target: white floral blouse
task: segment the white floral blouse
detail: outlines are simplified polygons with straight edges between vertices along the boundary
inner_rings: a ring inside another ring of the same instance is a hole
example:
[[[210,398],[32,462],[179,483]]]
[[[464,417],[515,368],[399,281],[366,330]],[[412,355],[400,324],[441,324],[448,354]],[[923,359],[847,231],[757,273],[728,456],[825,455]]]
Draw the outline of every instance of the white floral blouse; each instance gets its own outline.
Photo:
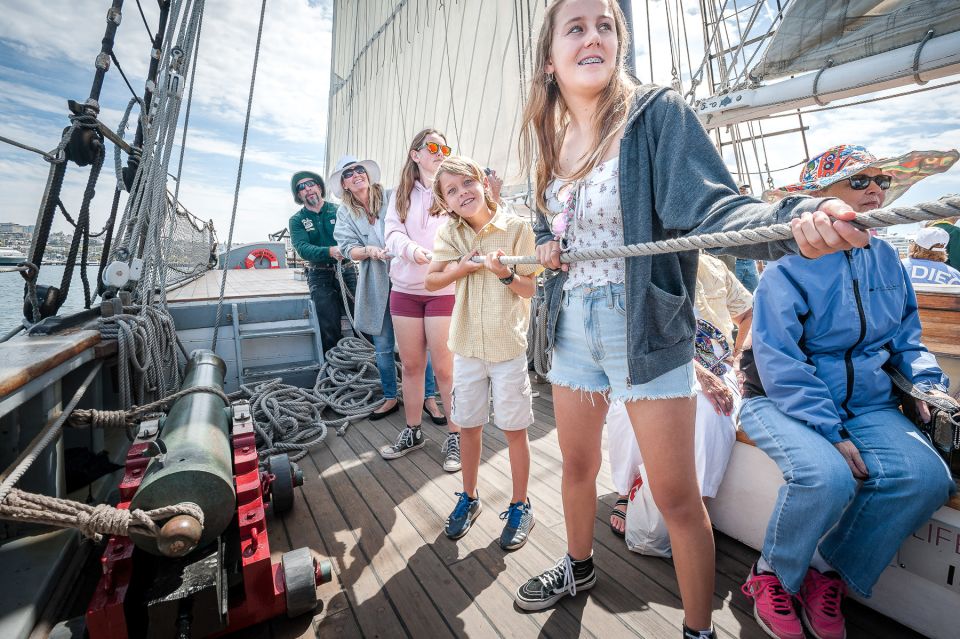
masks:
[[[547,205],[552,215],[551,228],[555,236],[560,239],[565,250],[574,251],[590,248],[605,248],[625,245],[619,193],[619,156],[600,163],[583,179],[574,182],[552,181],[547,190]],[[591,260],[571,263],[568,278],[563,287],[568,290],[581,286],[598,286],[610,283],[623,283],[625,278],[625,258]]]

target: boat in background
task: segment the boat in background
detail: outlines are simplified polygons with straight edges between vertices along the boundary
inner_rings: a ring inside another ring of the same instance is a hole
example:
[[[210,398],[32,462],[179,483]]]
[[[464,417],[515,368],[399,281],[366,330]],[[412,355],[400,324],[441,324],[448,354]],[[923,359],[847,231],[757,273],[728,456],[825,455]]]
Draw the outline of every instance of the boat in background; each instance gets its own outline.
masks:
[[[0,266],[5,266],[16,265],[26,260],[26,255],[22,252],[16,249],[6,248],[0,248]]]

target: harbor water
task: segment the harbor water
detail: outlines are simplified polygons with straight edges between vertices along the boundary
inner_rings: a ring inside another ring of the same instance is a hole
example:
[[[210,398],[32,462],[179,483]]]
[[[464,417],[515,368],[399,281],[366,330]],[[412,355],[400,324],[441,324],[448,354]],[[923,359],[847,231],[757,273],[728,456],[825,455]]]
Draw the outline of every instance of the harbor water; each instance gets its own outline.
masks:
[[[20,324],[23,318],[22,313],[24,294],[24,280],[17,272],[10,273],[0,273],[0,334],[5,333]],[[80,275],[80,268],[75,266],[67,300],[61,308],[59,314],[63,315],[82,310],[84,306],[83,295],[83,286]],[[64,265],[42,265],[38,282],[42,284],[60,286],[65,267]],[[88,279],[91,285],[91,289],[95,291],[97,266],[90,263],[87,267]]]

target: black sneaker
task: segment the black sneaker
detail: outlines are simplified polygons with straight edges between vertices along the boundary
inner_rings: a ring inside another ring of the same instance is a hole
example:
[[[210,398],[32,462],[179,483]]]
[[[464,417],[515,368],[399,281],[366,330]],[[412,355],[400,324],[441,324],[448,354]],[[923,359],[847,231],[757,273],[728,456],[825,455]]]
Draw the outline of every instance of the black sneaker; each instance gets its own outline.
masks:
[[[511,503],[507,511],[500,514],[500,520],[506,520],[499,542],[502,549],[508,551],[519,549],[526,543],[529,534],[535,524],[535,518],[528,499],[527,503],[521,502]]]
[[[387,460],[399,458],[412,450],[422,447],[425,443],[425,438],[420,428],[407,426],[401,431],[395,444],[383,447],[379,451],[382,457]]]
[[[575,596],[580,591],[592,588],[596,583],[596,574],[593,566],[592,557],[584,560],[573,562],[569,555],[565,555],[556,565],[537,576],[532,578],[518,589],[515,598],[516,603],[521,609],[529,611],[538,611],[551,607],[565,595]]]
[[[683,639],[716,639],[716,633],[714,629],[707,631],[696,631],[689,628],[684,623],[683,628]]]
[[[449,539],[458,539],[464,536],[470,528],[473,522],[480,513],[482,509],[482,505],[479,498],[479,492],[476,499],[471,499],[466,492],[453,493],[459,497],[459,499],[451,515],[448,517],[444,532]]]

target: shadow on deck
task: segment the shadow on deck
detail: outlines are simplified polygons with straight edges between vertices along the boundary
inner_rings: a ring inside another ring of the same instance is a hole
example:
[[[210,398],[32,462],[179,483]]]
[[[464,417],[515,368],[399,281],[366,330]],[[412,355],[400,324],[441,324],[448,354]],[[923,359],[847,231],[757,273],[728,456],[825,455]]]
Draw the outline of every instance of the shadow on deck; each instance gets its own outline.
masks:
[[[605,459],[598,482],[601,495],[595,527],[595,559],[599,574],[598,585],[585,596],[564,599],[555,609],[533,613],[520,612],[513,604],[513,592],[520,583],[545,569],[565,553],[565,536],[559,490],[561,464],[549,385],[535,385],[541,396],[535,400],[536,424],[529,429],[532,461],[529,491],[538,521],[527,545],[514,553],[503,553],[497,543],[502,523],[496,514],[507,507],[511,490],[506,441],[497,428],[486,428],[479,482],[485,508],[468,535],[454,543],[441,532],[461,486],[459,474],[444,473],[440,448],[446,430],[426,422],[423,427],[429,441],[425,447],[390,463],[379,458],[377,448],[394,441],[404,423],[402,411],[383,421],[354,423],[343,438],[331,432],[326,443],[300,462],[308,481],[297,492],[294,509],[270,528],[270,544],[275,557],[294,547],[307,546],[334,562],[335,580],[319,589],[323,605],[314,618],[278,619],[238,634],[242,637],[491,637],[678,637],[683,616],[672,562],[633,554],[608,529],[607,516],[615,499]],[[751,605],[739,588],[757,552],[717,532],[717,567],[713,618],[720,637],[766,638],[753,619]],[[851,600],[845,604],[849,637],[917,637],[921,636]]]

